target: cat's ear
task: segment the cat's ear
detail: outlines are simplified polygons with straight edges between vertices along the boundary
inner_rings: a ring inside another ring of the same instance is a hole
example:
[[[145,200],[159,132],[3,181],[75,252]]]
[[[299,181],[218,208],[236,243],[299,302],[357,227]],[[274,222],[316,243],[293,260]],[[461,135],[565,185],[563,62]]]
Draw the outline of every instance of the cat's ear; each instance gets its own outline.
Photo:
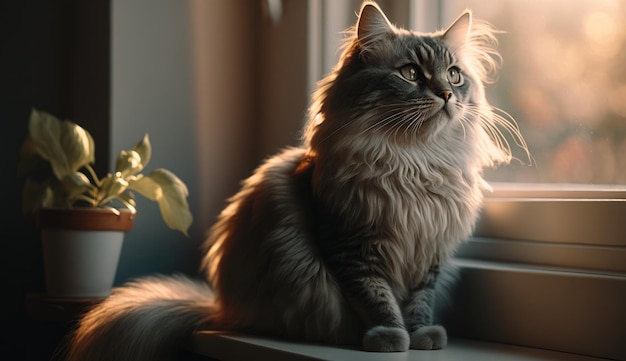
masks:
[[[362,5],[357,25],[357,37],[359,42],[363,45],[367,44],[393,31],[393,26],[389,21],[378,5],[376,3],[367,1]]]
[[[448,46],[453,51],[462,47],[467,41],[471,28],[472,19],[472,15],[471,10],[467,9],[443,32],[443,40]]]

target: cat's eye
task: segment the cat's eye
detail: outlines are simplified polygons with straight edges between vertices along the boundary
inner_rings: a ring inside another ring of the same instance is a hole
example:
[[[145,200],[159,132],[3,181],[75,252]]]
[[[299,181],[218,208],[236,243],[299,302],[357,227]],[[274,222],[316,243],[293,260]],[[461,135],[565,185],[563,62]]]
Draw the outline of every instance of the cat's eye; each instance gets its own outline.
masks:
[[[459,68],[455,66],[454,66],[450,68],[449,67],[447,76],[449,83],[455,86],[459,86],[463,84],[463,77]]]
[[[419,77],[419,73],[416,65],[414,64],[407,64],[398,69],[402,77],[409,81],[415,82],[418,81]]]

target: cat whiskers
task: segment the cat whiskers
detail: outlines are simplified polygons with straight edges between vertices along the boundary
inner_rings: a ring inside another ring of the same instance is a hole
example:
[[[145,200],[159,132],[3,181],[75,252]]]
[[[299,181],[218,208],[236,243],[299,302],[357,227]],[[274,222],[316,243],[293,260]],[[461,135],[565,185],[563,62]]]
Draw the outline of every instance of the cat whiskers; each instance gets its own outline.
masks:
[[[465,121],[471,125],[471,120],[468,116],[479,121],[484,130],[488,133],[494,142],[509,158],[513,158],[513,151],[505,132],[508,134],[515,144],[518,147],[524,152],[528,160],[527,165],[534,165],[534,159],[531,154],[528,146],[520,131],[519,126],[515,119],[507,112],[499,108],[492,106],[479,106],[474,105],[470,106],[466,106],[466,115],[461,118],[461,122]],[[521,159],[517,158],[521,163]]]
[[[397,110],[397,106],[396,108],[387,111],[387,112],[380,114],[376,114],[376,118],[382,116],[383,118],[375,122],[365,129],[361,131],[358,135],[364,134],[376,129],[376,130],[381,129],[391,124],[391,130],[398,124],[398,120],[404,118],[407,111],[406,110],[400,111]],[[382,108],[387,106],[381,106]]]
[[[463,140],[465,140],[467,136],[467,133],[466,128],[464,122],[467,122],[469,126],[469,119],[468,119],[465,117],[460,117],[459,119],[458,117],[459,124],[460,124],[463,131]]]
[[[417,134],[424,122],[432,112],[434,101],[426,99],[417,99],[409,102],[383,104],[371,109],[369,114],[347,121],[327,135],[321,142],[325,142],[349,126],[355,121],[364,120],[371,122],[369,126],[359,131],[356,137],[362,136],[364,134],[382,129],[388,127],[384,134],[387,136],[398,136],[400,131],[405,131],[412,130],[412,135]]]
[[[385,135],[391,136],[392,132],[394,137],[398,137],[399,132],[404,131],[412,129],[410,128],[417,129],[413,131],[413,135],[414,134],[419,131],[424,119],[421,113],[415,112],[413,108],[408,108],[400,111],[397,111],[386,119],[380,122],[379,123],[381,128],[387,124],[391,123],[391,127],[385,132]],[[384,121],[386,124],[380,124]]]
[[[429,114],[431,113],[434,101],[427,99],[418,99],[408,102],[381,105],[380,108],[389,107],[393,108],[392,113],[366,129],[365,131],[369,131],[375,127],[381,128],[391,123],[393,125],[386,131],[386,135],[395,132],[394,136],[397,137],[400,131],[407,131],[411,130],[413,135],[417,134]]]
[[[397,118],[397,110],[398,104],[393,105],[389,104],[379,106],[378,108],[382,108],[390,106],[394,106],[394,108],[382,114],[375,113],[369,117],[371,118],[383,116],[384,118],[374,123],[365,129],[359,132],[356,136],[360,136],[375,129],[380,129],[390,123],[394,122]],[[338,128],[334,130],[321,141],[323,143],[353,123],[352,122],[356,119],[351,120],[347,121]]]
[[[462,116],[460,117],[456,117],[463,131],[463,140],[465,140],[467,136],[467,131],[465,122],[469,126],[471,126],[471,120],[466,116]],[[456,103],[455,105],[459,113],[463,113],[465,109],[464,105],[460,103]]]

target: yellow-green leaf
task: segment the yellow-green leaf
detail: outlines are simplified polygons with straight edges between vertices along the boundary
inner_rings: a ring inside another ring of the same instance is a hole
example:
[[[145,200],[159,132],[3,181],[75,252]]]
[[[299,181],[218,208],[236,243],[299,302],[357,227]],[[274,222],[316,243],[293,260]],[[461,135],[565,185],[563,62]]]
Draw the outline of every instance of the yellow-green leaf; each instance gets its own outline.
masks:
[[[61,121],[50,114],[43,112],[39,112],[33,109],[29,121],[29,128],[30,136],[39,155],[51,164],[54,174],[59,180],[68,175],[73,173],[86,165],[94,162],[95,150],[95,145],[93,139],[89,133],[81,127],[74,123],[66,120]]]
[[[117,172],[115,175],[109,173],[106,178],[103,179],[100,187],[99,187],[97,196],[95,197],[97,201],[97,205],[105,205],[113,199],[117,198],[129,187],[129,182],[125,179],[121,178]]]
[[[87,177],[83,173],[79,172],[75,172],[63,177],[60,181],[62,190],[67,194],[67,198],[70,203],[73,203],[76,198],[94,188]]]
[[[148,164],[151,158],[151,145],[148,134],[145,134],[141,141],[136,144],[132,149],[137,152],[140,156],[142,166],[142,170]]]
[[[122,193],[117,196],[117,199],[121,202],[129,209],[133,212],[136,213],[136,201],[135,201],[133,193],[129,192],[124,192],[126,193]]]
[[[187,201],[188,190],[185,184],[175,175],[171,172],[165,169],[157,169],[147,175],[130,182],[129,189],[135,190],[145,197],[158,203],[162,217],[168,227],[179,231],[188,236],[188,230],[193,220]]]
[[[141,162],[141,157],[137,151],[131,150],[128,151],[124,150],[120,152],[120,153],[116,162],[116,166],[115,171],[120,177],[124,177],[135,174],[139,172],[144,168]]]
[[[121,151],[116,162],[115,173],[119,172],[124,179],[129,175],[133,175],[143,170],[148,163],[151,157],[151,145],[147,133],[132,149]]]

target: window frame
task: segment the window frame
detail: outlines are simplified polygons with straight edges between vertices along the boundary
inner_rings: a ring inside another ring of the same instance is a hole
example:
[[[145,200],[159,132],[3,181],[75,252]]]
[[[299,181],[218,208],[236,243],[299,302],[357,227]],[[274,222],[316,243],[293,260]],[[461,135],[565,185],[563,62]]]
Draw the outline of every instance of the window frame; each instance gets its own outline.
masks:
[[[622,234],[626,217],[626,187],[617,185],[532,184],[524,183],[496,183],[492,184],[494,191],[486,196],[482,214],[474,234],[479,237],[498,238],[589,246],[626,247],[626,238]]]

